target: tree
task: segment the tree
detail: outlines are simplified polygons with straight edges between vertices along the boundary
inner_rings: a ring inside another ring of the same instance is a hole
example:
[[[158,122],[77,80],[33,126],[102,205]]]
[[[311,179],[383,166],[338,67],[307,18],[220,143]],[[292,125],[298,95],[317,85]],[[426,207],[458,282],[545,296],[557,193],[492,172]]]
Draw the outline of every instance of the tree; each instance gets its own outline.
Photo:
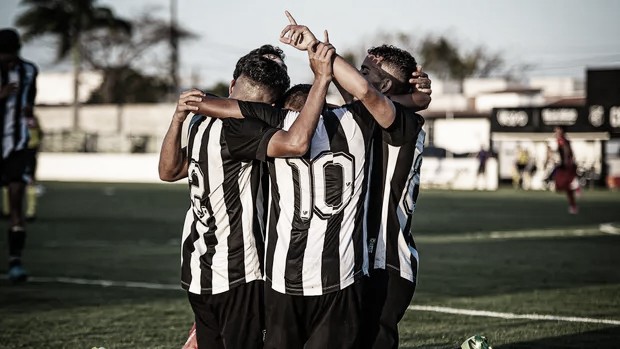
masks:
[[[455,42],[444,36],[429,36],[423,39],[419,47],[419,57],[424,63],[424,69],[429,71],[442,78],[450,79],[461,81],[468,77],[488,77],[493,73],[499,71],[505,62],[499,53],[488,53],[484,47],[480,46],[474,47],[470,52],[464,52]]]
[[[84,59],[94,68],[103,72],[104,80],[101,86],[95,91],[89,102],[96,103],[115,103],[120,104],[132,102],[148,102],[161,101],[167,98],[174,81],[169,75],[169,62],[160,51],[170,49],[168,45],[169,37],[173,33],[181,40],[195,38],[196,34],[177,26],[173,30],[168,22],[153,16],[154,9],[143,13],[133,22],[131,33],[118,31],[110,32],[103,30],[94,30],[84,35]],[[132,78],[131,83],[124,83],[128,76]],[[166,89],[162,96],[162,88]],[[149,87],[148,83],[154,84]],[[167,79],[159,76],[169,77]]]
[[[169,82],[164,79],[154,76],[145,75],[131,67],[123,66],[124,67],[107,68],[104,72],[103,82],[97,89],[93,91],[87,103],[112,103],[116,104],[135,103],[156,103],[166,99],[170,87]]]
[[[24,31],[23,39],[27,41],[39,36],[48,35],[55,36],[58,41],[56,59],[61,60],[71,54],[74,73],[74,85],[73,108],[74,128],[79,130],[79,102],[78,98],[79,86],[79,77],[81,70],[83,52],[81,39],[85,33],[99,29],[127,32],[131,32],[131,24],[127,21],[116,16],[110,8],[96,5],[97,0],[22,0],[20,5],[28,7],[16,18],[16,25]]]
[[[427,35],[417,40],[410,34],[402,32],[395,33],[378,33],[373,40],[375,43],[383,43],[395,45],[412,53],[418,62],[423,65],[423,70],[441,79],[452,79],[460,82],[469,77],[488,77],[494,74],[501,73],[504,66],[504,60],[501,54],[491,52],[483,46],[474,46],[470,51],[465,51],[456,40],[443,35]]]
[[[229,92],[229,84],[220,81],[214,85],[209,88],[205,89],[206,92],[214,94],[218,96],[228,96]]]

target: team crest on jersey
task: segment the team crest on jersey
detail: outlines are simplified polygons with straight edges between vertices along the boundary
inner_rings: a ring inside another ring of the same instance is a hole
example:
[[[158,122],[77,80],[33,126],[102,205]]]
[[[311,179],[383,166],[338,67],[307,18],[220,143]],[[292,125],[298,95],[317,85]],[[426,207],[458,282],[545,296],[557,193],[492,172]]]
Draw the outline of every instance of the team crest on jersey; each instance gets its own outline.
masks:
[[[376,244],[376,240],[375,238],[371,238],[369,241],[368,245],[368,249],[369,253],[373,253]]]

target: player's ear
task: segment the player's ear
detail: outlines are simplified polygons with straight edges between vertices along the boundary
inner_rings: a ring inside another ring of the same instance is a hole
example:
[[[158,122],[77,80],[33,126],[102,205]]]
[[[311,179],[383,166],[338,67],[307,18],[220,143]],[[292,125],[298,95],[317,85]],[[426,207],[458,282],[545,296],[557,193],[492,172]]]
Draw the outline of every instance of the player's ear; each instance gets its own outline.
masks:
[[[234,78],[233,80],[231,80],[229,87],[229,96],[232,95],[232,94],[236,81]]]
[[[393,84],[392,80],[388,78],[384,78],[381,82],[379,87],[380,87],[379,89],[381,93],[385,94],[392,88],[392,84]]]

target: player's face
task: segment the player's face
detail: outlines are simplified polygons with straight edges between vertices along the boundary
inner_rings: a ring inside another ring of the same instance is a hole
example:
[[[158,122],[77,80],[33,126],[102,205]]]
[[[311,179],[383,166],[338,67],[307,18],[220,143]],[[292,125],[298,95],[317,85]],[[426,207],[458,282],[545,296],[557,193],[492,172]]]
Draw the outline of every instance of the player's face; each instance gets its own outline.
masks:
[[[17,61],[17,56],[16,54],[8,53],[1,53],[0,56],[0,64],[3,66],[9,66],[9,67],[13,65],[13,63]]]
[[[368,82],[376,88],[380,90],[381,83],[384,78],[384,72],[381,67],[381,63],[382,59],[373,55],[368,55],[364,60],[360,68],[360,72]]]

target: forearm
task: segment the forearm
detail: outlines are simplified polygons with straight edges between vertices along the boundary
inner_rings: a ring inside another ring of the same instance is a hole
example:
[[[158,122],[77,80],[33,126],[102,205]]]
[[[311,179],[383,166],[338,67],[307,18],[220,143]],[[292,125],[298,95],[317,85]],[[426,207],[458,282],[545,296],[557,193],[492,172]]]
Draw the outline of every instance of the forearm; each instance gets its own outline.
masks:
[[[336,56],[334,63],[334,78],[341,86],[346,91],[363,103],[373,117],[382,128],[387,128],[393,123],[395,115],[395,108],[392,102],[385,96],[375,88],[360,74],[358,70],[353,67],[340,56]]]
[[[333,80],[334,83],[342,97],[345,103],[345,104],[349,104],[353,102],[355,100],[354,99],[353,95],[348,92],[339,84],[337,80]]]
[[[394,101],[406,107],[413,109],[414,111],[418,111],[427,109],[431,101],[431,96],[425,93],[417,91],[412,92],[414,93],[403,95],[397,95],[389,97]]]
[[[187,176],[187,168],[188,170],[186,155],[181,146],[181,141],[182,127],[183,123],[173,118],[162,143],[158,167],[160,179],[164,181],[168,181],[170,182],[178,180]]]
[[[213,96],[203,96],[201,102],[188,102],[189,105],[197,106],[198,108],[197,114],[207,115],[208,116],[218,118],[243,118],[238,101],[231,98],[225,98]]]
[[[336,55],[333,66],[335,84],[341,91],[341,89],[349,95],[351,99],[356,98],[362,100],[366,99],[371,92],[372,87],[360,73],[357,69],[348,63],[348,62],[338,55]]]

